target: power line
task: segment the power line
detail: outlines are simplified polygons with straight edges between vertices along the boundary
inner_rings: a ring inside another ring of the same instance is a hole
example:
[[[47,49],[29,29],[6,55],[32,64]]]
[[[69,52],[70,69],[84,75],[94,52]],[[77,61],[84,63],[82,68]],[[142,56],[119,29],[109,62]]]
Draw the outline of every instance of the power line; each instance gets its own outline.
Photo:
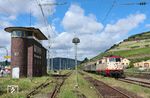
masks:
[[[10,4],[12,7],[16,6],[13,1],[12,3],[12,0],[7,0]],[[20,24],[20,21],[17,19],[15,21],[16,24]],[[21,19],[21,22],[25,20],[23,19]],[[8,16],[10,13],[9,11]],[[17,17],[17,15],[15,16]]]
[[[54,34],[55,33],[51,24],[48,24],[47,18],[45,16],[44,11],[42,7],[43,6],[49,6],[58,5],[62,5],[66,4],[66,2],[62,3],[53,3],[39,4],[41,3],[37,1],[39,0],[36,0],[38,5],[39,5],[42,15],[44,19],[44,22],[47,28],[48,33],[49,31],[48,38],[48,65],[47,70],[48,72],[50,65],[49,67],[50,63],[49,65],[50,61],[49,63],[50,57],[50,49],[52,45],[51,38],[49,30],[49,26]],[[52,59],[53,59],[53,58],[52,57]],[[53,66],[52,65],[52,67],[53,67]],[[52,68],[51,67],[51,69],[52,69]]]
[[[30,23],[29,21],[30,25],[30,27],[32,22],[31,11],[31,7],[30,10]]]
[[[40,8],[44,21],[45,25],[47,26],[48,25],[44,12],[41,4],[39,4],[41,3],[37,1],[39,0],[36,0],[37,3]]]
[[[102,21],[102,23],[106,20],[111,11],[115,5],[116,4],[116,0],[114,0],[111,6],[105,16]]]
[[[47,29],[47,32],[49,32],[48,35],[48,62],[47,66],[48,64],[47,69],[47,73],[50,67],[50,54],[51,42],[51,38],[49,30],[49,25],[51,29],[54,34],[52,26],[50,25],[52,24],[48,25],[48,22],[45,16],[42,6],[38,1],[39,0],[36,0],[38,5],[39,5],[41,11],[44,21],[45,25]],[[51,52],[51,54],[52,54],[52,53]],[[52,63],[52,60],[51,61]],[[52,69],[52,68],[51,67],[51,69]]]
[[[131,5],[131,6],[135,5],[144,6],[150,4],[150,2],[143,1],[141,2],[134,2],[136,3],[132,2],[121,4],[116,4],[116,0],[114,0],[111,7],[109,9],[102,21],[103,24],[104,22],[107,18],[114,7],[114,6],[119,5]]]
[[[121,5],[136,5],[143,6],[149,4],[149,2],[134,2],[136,3],[131,2],[130,3],[120,4]]]
[[[67,4],[67,2],[63,2],[61,3],[51,3],[43,4],[41,5],[48,6],[59,5],[63,5]]]

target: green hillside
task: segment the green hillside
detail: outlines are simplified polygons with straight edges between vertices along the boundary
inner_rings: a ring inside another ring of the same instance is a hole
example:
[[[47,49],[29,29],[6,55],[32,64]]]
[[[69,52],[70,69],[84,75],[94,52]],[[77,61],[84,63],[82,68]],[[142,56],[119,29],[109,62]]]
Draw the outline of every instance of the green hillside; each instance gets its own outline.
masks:
[[[103,53],[102,53],[91,59],[92,61],[95,60],[96,60],[104,56],[112,55],[116,55],[128,58],[129,59],[133,62],[137,62],[139,61],[146,60],[150,59],[150,32],[143,32],[145,33],[137,34],[132,36],[127,39],[126,39],[118,44],[113,45],[110,49],[107,50]]]

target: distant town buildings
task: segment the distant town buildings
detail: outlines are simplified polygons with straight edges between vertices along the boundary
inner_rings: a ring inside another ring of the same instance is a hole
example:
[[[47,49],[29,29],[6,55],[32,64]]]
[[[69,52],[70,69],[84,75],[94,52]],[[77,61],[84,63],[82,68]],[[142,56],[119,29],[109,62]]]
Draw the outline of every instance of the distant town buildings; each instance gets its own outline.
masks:
[[[39,29],[31,27],[7,27],[9,28],[5,28],[5,32],[6,31],[11,33],[11,72],[12,76],[14,75],[18,75],[19,73],[19,77],[28,77],[41,76],[46,74],[46,68],[47,64],[46,55],[46,49],[42,46],[41,41],[43,40],[47,40],[47,38]]]
[[[125,68],[129,66],[130,62],[131,61],[126,58],[122,58],[121,62],[122,64]]]
[[[150,69],[150,60],[146,60],[148,61],[137,62],[133,64],[135,66],[133,67],[143,68]]]
[[[63,69],[61,70],[68,69],[74,69],[75,67],[75,60],[70,58],[69,58],[55,57],[57,58],[53,58],[53,63],[51,58],[50,60],[50,64],[54,63],[53,64],[52,66],[50,66],[50,69],[56,70]],[[78,64],[82,63],[80,62],[82,61],[78,61]],[[53,68],[52,69],[52,67],[53,67]]]

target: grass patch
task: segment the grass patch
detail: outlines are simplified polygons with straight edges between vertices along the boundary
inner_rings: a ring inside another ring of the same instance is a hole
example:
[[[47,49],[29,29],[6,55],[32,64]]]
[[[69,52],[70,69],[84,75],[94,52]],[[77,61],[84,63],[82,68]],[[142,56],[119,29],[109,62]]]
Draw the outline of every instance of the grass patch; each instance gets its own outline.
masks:
[[[77,98],[75,93],[73,93],[75,82],[74,72],[65,82],[61,89],[59,94],[58,97],[59,98]]]
[[[76,92],[80,92],[80,94],[82,94],[86,96],[86,98],[98,98],[98,96],[97,96],[95,88],[85,80],[84,81],[83,75],[82,77],[79,73],[78,76],[78,82],[79,88],[75,88],[76,82],[76,75],[74,71],[71,76],[67,79],[62,87],[60,92],[58,96],[58,98],[79,98],[77,94],[74,92],[78,91]]]
[[[130,50],[118,51],[111,52],[112,55],[118,55],[124,57],[128,57],[139,54],[144,54],[142,55],[146,54],[150,54],[150,48],[149,47],[147,48],[134,49]]]
[[[80,75],[78,76],[79,80],[78,78],[79,82],[79,89],[80,87],[79,91],[83,93],[85,95],[86,95],[87,98],[98,98],[98,96],[96,92],[96,90],[93,86],[93,85],[86,81],[83,77],[83,76]]]
[[[48,73],[49,75],[54,74],[60,73],[58,74],[64,75],[71,71],[72,70],[60,70],[62,71],[57,70],[56,72],[50,70]]]
[[[116,55],[128,58],[128,57],[132,57],[136,56],[134,57],[139,56],[149,55],[150,53],[150,48],[149,47],[143,48],[129,50],[115,51],[111,52],[107,52],[101,53],[90,60],[93,61],[97,60],[105,56],[114,55]],[[135,62],[139,61],[146,60],[150,59],[150,57],[145,57],[147,58],[142,57],[142,58],[137,59],[137,58],[131,60]]]
[[[51,77],[45,76],[41,77],[35,77],[31,79],[29,78],[12,79],[10,77],[8,78],[9,77],[5,78],[0,78],[0,98],[26,98],[26,94],[31,91],[31,90],[47,80],[47,79]],[[19,87],[19,93],[15,94],[12,95],[12,94],[7,93],[7,86],[10,85],[18,85]]]
[[[137,67],[133,68],[129,68],[124,70],[124,72],[131,73],[150,73],[150,69],[143,70],[139,70],[139,68],[135,68]]]

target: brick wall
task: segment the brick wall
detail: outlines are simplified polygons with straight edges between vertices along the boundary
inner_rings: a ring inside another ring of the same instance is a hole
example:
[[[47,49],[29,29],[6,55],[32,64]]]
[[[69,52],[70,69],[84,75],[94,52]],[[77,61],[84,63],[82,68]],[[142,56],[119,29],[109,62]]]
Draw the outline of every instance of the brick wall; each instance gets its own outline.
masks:
[[[20,69],[20,77],[25,77],[29,76],[27,77],[41,76],[46,74],[46,67],[47,63],[45,62],[47,62],[46,57],[46,49],[39,43],[35,40],[34,39],[18,38],[12,38],[11,45],[11,58],[12,56],[11,60],[11,64],[12,68],[15,67],[19,67]]]
[[[12,38],[11,45],[11,62],[12,68],[17,67],[21,68],[20,69],[20,76],[25,77],[27,76],[27,40],[24,38]]]

